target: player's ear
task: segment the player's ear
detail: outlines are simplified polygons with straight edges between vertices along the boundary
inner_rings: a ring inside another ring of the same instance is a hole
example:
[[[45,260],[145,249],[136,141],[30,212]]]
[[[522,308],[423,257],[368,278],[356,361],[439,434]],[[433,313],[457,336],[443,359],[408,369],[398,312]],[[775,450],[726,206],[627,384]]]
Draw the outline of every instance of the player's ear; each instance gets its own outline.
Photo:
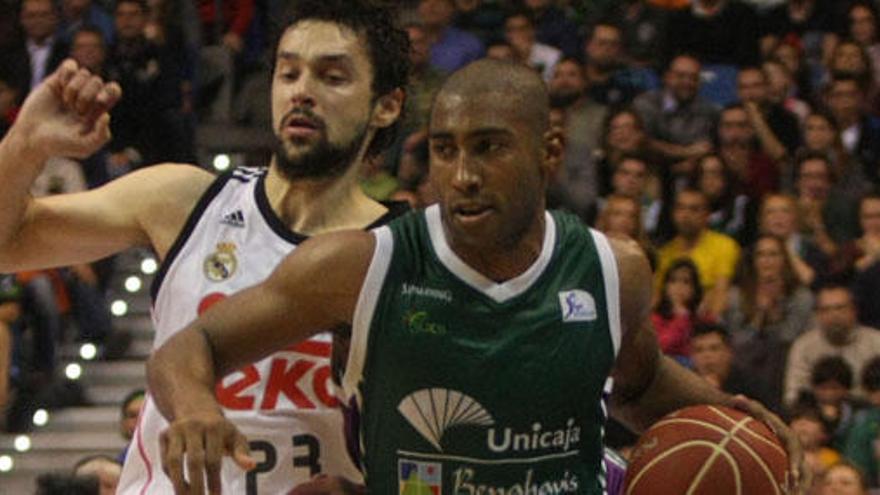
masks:
[[[387,94],[380,97],[373,109],[371,120],[371,124],[377,128],[384,128],[393,124],[401,116],[406,95],[403,89],[396,88]]]
[[[565,141],[564,130],[557,126],[552,126],[543,134],[543,146],[542,167],[550,177],[554,177],[557,173],[564,157]]]

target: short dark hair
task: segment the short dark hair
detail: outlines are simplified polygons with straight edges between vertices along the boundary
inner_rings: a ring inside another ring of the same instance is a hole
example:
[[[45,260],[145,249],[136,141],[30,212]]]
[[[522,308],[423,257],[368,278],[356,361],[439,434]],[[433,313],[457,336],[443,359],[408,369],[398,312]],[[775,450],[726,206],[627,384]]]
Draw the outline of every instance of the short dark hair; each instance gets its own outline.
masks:
[[[723,324],[701,320],[694,325],[692,335],[692,339],[701,336],[713,334],[718,334],[726,345],[730,345],[730,334],[727,328]]]
[[[844,359],[838,356],[826,356],[818,361],[812,368],[811,373],[811,385],[815,386],[832,381],[840,384],[849,390],[852,386],[853,380],[853,373],[852,369]]]
[[[285,32],[290,28],[303,21],[312,20],[324,21],[344,26],[364,37],[367,44],[367,51],[373,71],[372,90],[374,99],[387,95],[396,89],[406,89],[410,68],[409,56],[410,44],[407,33],[396,25],[394,11],[389,7],[365,0],[298,0],[289,7],[282,23],[277,26],[271,56],[271,65],[274,70],[278,46]],[[387,127],[378,129],[367,151],[367,157],[375,157],[395,141],[401,125],[401,117],[395,123]]]
[[[836,182],[836,177],[831,157],[828,154],[821,151],[813,150],[805,150],[797,154],[795,161],[794,172],[795,179],[799,179],[804,164],[809,161],[819,160],[825,163],[828,174],[828,178],[831,183]]]
[[[71,38],[71,42],[72,44],[76,37],[82,34],[91,34],[96,36],[101,40],[102,46],[106,48],[107,42],[102,31],[97,27],[93,25],[83,25],[75,30]]]

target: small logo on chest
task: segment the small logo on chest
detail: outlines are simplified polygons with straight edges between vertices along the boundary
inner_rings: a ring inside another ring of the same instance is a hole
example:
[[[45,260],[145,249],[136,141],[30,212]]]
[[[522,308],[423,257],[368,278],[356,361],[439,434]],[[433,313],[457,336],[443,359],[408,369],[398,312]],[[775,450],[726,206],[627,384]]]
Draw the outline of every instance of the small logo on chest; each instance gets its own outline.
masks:
[[[223,243],[218,243],[215,251],[206,257],[203,263],[203,270],[206,278],[214,282],[220,282],[231,278],[234,274],[237,268],[236,246],[232,243],[225,242]]]
[[[589,292],[581,290],[572,290],[568,291],[563,291],[558,294],[563,322],[595,321],[597,317],[596,305],[593,297]]]
[[[220,223],[226,225],[234,227],[243,228],[245,227],[245,221],[244,216],[241,210],[238,209],[234,211],[226,214],[221,218]]]

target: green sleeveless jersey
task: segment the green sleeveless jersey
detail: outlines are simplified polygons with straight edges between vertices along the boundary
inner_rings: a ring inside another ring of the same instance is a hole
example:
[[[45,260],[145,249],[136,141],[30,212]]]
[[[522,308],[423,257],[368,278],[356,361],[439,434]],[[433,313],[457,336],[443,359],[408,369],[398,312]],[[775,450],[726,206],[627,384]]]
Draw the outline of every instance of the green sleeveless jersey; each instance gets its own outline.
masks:
[[[444,236],[437,206],[411,213],[374,232],[377,247],[355,310],[351,348],[343,383],[350,433],[357,433],[352,451],[359,452],[371,495],[603,494],[602,434],[606,413],[604,398],[609,388],[608,376],[620,345],[619,284],[614,256],[605,237],[566,213],[547,213],[544,244],[540,256],[524,274],[503,283],[495,283],[466,265],[450,248]]]

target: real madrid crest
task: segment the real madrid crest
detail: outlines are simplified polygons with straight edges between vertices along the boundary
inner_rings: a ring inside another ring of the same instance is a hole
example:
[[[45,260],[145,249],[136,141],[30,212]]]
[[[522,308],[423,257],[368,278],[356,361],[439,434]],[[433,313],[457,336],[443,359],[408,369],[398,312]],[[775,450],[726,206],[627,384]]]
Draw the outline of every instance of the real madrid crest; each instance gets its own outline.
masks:
[[[203,264],[203,270],[207,278],[214,282],[220,282],[231,278],[235,273],[237,266],[237,259],[235,255],[236,247],[233,243],[222,242],[217,244],[216,250],[206,258]]]

